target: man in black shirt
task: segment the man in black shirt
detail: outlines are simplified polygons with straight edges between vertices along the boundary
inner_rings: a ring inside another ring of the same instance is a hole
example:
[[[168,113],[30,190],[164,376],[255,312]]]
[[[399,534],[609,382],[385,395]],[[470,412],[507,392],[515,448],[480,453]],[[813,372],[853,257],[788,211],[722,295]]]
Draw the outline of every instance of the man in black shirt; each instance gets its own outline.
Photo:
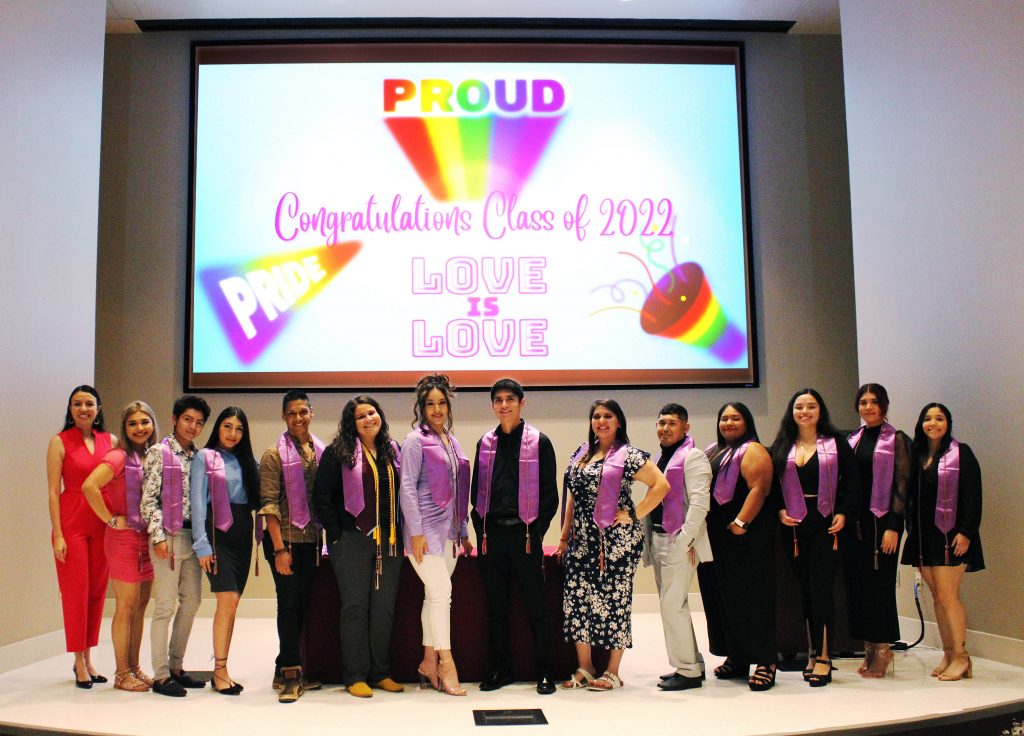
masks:
[[[495,382],[490,391],[493,410],[499,421],[498,428],[484,435],[477,444],[472,486],[473,520],[478,536],[482,573],[488,604],[492,672],[480,685],[482,691],[496,690],[513,682],[509,649],[508,614],[511,578],[517,578],[524,598],[533,640],[538,694],[552,694],[556,689],[550,673],[551,650],[544,598],[543,555],[542,540],[558,507],[555,455],[549,438],[520,419],[525,400],[523,389],[519,382],[506,378]]]

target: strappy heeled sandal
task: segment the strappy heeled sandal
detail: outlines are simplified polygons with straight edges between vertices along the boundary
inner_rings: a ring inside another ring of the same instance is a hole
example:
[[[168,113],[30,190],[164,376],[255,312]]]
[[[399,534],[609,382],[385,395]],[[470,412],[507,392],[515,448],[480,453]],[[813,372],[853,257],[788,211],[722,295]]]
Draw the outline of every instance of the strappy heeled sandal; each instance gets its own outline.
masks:
[[[596,679],[594,675],[588,671],[582,668],[577,668],[572,676],[567,680],[562,683],[561,688],[566,690],[585,689],[589,687]],[[579,679],[576,678],[578,674]]]
[[[135,677],[130,670],[115,672],[114,681],[114,688],[121,690],[132,692],[145,692],[150,690],[150,686]]]
[[[714,669],[714,676],[718,679],[743,679],[747,677],[747,673],[749,669],[749,664],[745,665],[740,665],[729,658],[727,658],[723,664]]]
[[[771,689],[776,683],[777,665],[757,665],[748,679],[748,685],[751,691],[765,691]]]
[[[822,687],[832,682],[832,672],[835,668],[830,659],[815,658],[815,665],[820,664],[826,664],[829,668],[827,674],[815,674],[813,673],[806,678],[810,687]]]
[[[600,676],[596,678],[589,684],[588,689],[600,691],[606,691],[622,687],[624,683],[615,673],[607,671]]]
[[[217,671],[227,671],[227,657],[223,658],[214,658],[215,666],[213,672],[213,678],[211,682],[212,690],[223,695],[238,696],[244,689],[240,683],[230,680],[231,684],[227,687],[221,688],[217,687]]]
[[[449,658],[440,660],[438,670],[438,691],[451,696],[464,696],[468,693],[459,683],[456,667],[453,659]],[[448,682],[452,680],[455,682]]]
[[[952,648],[943,647],[943,658],[938,665],[931,671],[930,676],[933,677],[938,677],[948,668],[952,661]]]

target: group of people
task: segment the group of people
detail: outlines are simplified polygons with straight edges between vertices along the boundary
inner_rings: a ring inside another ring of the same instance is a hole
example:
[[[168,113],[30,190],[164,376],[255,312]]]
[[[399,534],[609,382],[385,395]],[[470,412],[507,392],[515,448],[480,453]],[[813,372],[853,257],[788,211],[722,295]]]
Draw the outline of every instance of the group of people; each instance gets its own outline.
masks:
[[[321,684],[304,677],[300,644],[306,608],[324,540],[341,595],[340,632],[344,686],[355,697],[405,690],[391,675],[389,651],[401,562],[406,557],[424,586],[420,683],[452,696],[463,696],[451,642],[451,577],[460,556],[473,551],[468,524],[473,523],[487,602],[491,670],[479,689],[493,691],[512,683],[508,612],[515,581],[527,609],[539,694],[556,692],[544,594],[543,539],[559,508],[556,456],[550,439],[521,417],[527,399],[521,384],[502,378],[489,391],[498,425],[477,441],[473,465],[453,432],[455,389],[445,374],[430,374],[417,383],[412,431],[396,442],[378,400],[362,394],[345,403],[334,439],[327,445],[309,431],[314,409],[306,393],[292,389],[281,400],[285,430],[257,463],[245,411],[232,405],[218,414],[204,448],[195,446],[212,411],[204,398],[186,394],[173,403],[170,434],[160,440],[155,413],[147,403],[135,400],[122,411],[118,436],[107,433],[99,394],[90,386],[77,386],[69,397],[64,427],[48,444],[47,467],[53,548],[76,687],[107,681],[92,665],[109,574],[116,602],[111,632],[116,664],[114,687],[178,697],[207,684],[184,670],[183,661],[205,573],[217,602],[213,623],[214,691],[237,696],[244,688],[229,675],[228,660],[237,607],[248,578],[255,538],[271,565],[277,599],[278,648],[273,681],[280,702],[291,703]],[[895,583],[900,536],[909,529],[901,562],[918,567],[932,592],[944,654],[932,675],[943,681],[972,677],[964,607],[958,592],[965,572],[984,569],[980,539],[981,481],[978,463],[968,446],[952,438],[952,414],[940,403],[922,408],[912,439],[887,423],[888,394],[879,384],[864,384],[854,400],[864,425],[847,438],[836,431],[820,393],[808,387],[793,394],[771,447],[761,445],[750,409],[731,401],[717,411],[717,441],[701,450],[690,435],[687,410],[675,402],[662,407],[655,427],[660,451],[653,457],[629,441],[626,416],[615,399],[601,399],[590,405],[588,439],[573,452],[564,471],[558,555],[563,564],[563,635],[575,648],[578,668],[559,687],[608,691],[623,686],[619,663],[632,642],[631,611],[634,577],[641,560],[654,567],[669,663],[674,668],[656,685],[667,692],[700,687],[705,676],[687,600],[694,573],[699,579],[712,654],[726,657],[713,676],[746,680],[751,690],[768,691],[776,682],[775,555],[780,539],[800,590],[809,654],[803,678],[813,688],[831,683],[834,576],[845,570],[851,636],[864,642],[863,677],[884,677],[895,659],[889,644],[899,638]],[[139,662],[145,609],[152,596],[152,676]],[[594,668],[593,647],[610,651],[603,673]],[[636,480],[647,488],[639,503],[632,498]]]

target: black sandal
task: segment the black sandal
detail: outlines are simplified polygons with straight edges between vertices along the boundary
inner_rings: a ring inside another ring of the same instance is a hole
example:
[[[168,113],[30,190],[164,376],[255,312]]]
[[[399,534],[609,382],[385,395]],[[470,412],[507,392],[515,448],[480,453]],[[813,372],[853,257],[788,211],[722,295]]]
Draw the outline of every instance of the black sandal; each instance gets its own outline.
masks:
[[[813,672],[814,666],[816,660],[816,656],[812,653],[808,655],[807,663],[805,667],[802,672],[802,675],[805,682],[810,680],[809,678]]]
[[[749,669],[749,665],[740,665],[727,658],[723,664],[714,669],[714,674],[717,679],[742,679],[747,677],[747,673]]]
[[[817,658],[814,664],[827,664],[829,668],[827,674],[821,675],[813,673],[805,678],[811,687],[822,687],[828,684],[832,681],[832,672],[835,668],[832,663],[832,659],[825,659]]]
[[[776,681],[777,665],[774,664],[770,665],[757,665],[748,679],[748,685],[751,691],[765,691],[770,689],[774,686]]]

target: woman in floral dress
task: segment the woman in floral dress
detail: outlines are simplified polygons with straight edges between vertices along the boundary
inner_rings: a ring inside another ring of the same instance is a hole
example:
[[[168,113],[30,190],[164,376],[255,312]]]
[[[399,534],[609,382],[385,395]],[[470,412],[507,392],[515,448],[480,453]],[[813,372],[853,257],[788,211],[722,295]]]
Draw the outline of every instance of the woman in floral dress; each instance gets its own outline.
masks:
[[[624,414],[615,400],[597,400],[591,407],[588,442],[579,447],[565,473],[563,494],[572,493],[563,503],[564,515],[559,553],[565,565],[563,591],[564,637],[575,644],[578,666],[573,676],[562,684],[563,688],[609,690],[623,685],[618,672],[624,649],[632,646],[631,627],[631,608],[634,576],[642,553],[643,529],[636,522],[659,505],[669,490],[668,482],[650,459],[649,453],[629,445]],[[608,669],[598,678],[590,655],[593,645],[611,650]],[[649,488],[642,501],[634,506],[630,490],[634,480],[644,483]]]

